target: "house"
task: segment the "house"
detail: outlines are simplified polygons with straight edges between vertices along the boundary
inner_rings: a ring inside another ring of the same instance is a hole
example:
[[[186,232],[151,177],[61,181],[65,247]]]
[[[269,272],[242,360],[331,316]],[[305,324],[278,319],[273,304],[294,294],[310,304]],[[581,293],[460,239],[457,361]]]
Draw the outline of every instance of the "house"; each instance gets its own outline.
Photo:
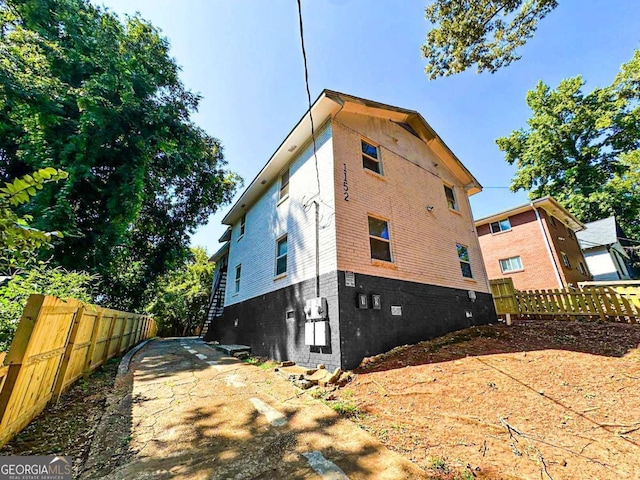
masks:
[[[634,273],[629,256],[623,247],[627,244],[623,233],[614,216],[607,218],[585,224],[585,230],[578,232],[577,236],[582,249],[589,269],[595,281],[622,280],[634,279]]]
[[[211,320],[204,338],[228,344],[250,344],[253,353],[305,365],[325,364],[329,368],[354,369],[364,357],[390,350],[396,346],[432,338],[454,330],[495,320],[496,316],[467,197],[481,191],[480,185],[419,113],[325,89],[310,109],[315,127],[315,143],[312,139],[309,111],[302,118],[222,220],[229,228],[222,238],[223,246],[212,258],[216,263]]]
[[[564,288],[592,279],[575,233],[584,230],[584,225],[554,199],[549,196],[476,220],[475,224],[487,272],[489,279],[511,277],[516,289],[523,290]]]

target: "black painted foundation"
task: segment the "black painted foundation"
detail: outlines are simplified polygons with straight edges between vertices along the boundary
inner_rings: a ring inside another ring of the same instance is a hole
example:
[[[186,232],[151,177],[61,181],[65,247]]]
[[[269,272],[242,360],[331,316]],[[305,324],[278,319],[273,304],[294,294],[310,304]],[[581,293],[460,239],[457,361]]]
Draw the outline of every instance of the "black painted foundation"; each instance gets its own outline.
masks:
[[[223,343],[236,343],[250,345],[254,354],[269,357],[280,361],[291,360],[298,364],[313,367],[322,362],[330,369],[338,367],[352,369],[358,366],[364,357],[382,353],[399,345],[412,344],[471,326],[490,323],[497,320],[491,294],[476,292],[475,302],[469,298],[468,290],[464,290],[359,274],[355,274],[356,287],[345,287],[345,273],[341,271],[321,276],[320,295],[327,298],[330,327],[330,347],[312,347],[304,345],[305,299],[315,296],[315,278],[226,307],[222,316],[214,320],[205,340],[217,340]],[[369,309],[358,308],[358,294],[366,295]],[[372,309],[372,294],[380,295],[380,309]],[[392,315],[392,306],[400,307],[402,315]],[[294,310],[294,318],[286,319],[286,312]],[[470,283],[469,290],[473,290],[474,284]]]

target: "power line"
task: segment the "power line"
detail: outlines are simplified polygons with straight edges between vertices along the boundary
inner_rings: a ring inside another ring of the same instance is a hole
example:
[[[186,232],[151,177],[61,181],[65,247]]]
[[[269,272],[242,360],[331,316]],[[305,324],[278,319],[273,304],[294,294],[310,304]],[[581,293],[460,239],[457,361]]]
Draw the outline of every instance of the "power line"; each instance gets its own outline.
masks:
[[[308,109],[311,126],[311,131],[313,146],[313,151],[315,163],[316,176],[318,192],[318,198],[320,195],[320,185],[317,152],[317,148],[315,136],[315,129],[313,117],[311,110],[312,105],[311,102],[311,97],[309,83],[309,78],[305,45],[304,40],[304,33],[302,13],[301,0],[297,0],[299,24],[299,30],[304,67],[306,91],[308,102]]]

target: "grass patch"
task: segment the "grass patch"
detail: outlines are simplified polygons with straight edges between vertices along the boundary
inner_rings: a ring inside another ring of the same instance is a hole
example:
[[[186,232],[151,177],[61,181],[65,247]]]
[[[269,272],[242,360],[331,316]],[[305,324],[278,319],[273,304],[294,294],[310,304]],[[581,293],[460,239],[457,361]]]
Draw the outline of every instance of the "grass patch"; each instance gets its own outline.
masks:
[[[350,418],[356,418],[363,415],[364,413],[358,406],[351,402],[347,400],[338,400],[331,402],[325,402],[328,406],[341,415]]]
[[[277,363],[267,358],[263,357],[256,357],[252,356],[242,360],[243,362],[251,365],[256,366],[263,370],[271,370],[277,367]]]

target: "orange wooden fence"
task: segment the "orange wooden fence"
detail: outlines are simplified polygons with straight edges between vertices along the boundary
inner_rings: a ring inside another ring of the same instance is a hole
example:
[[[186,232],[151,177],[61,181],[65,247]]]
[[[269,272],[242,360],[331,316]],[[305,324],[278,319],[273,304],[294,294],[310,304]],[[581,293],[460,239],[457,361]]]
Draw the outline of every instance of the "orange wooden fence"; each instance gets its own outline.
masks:
[[[5,357],[0,356],[0,446],[5,444],[43,410],[50,401],[56,401],[65,390],[78,379],[102,365],[109,359],[119,355],[143,340],[157,335],[155,321],[147,316],[107,309],[70,299],[65,301],[51,296],[31,295],[21,317],[19,325],[9,350]]]

